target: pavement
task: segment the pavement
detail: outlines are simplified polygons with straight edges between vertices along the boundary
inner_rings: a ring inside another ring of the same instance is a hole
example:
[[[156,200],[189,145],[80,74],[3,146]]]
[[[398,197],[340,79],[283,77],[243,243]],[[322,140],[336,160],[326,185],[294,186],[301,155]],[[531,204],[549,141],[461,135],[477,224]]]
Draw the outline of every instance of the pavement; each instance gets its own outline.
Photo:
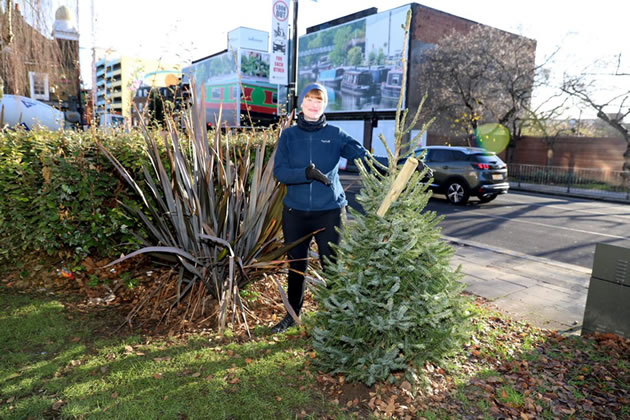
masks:
[[[496,248],[472,241],[443,236],[455,249],[456,253],[450,263],[455,267],[460,266],[464,276],[463,281],[467,286],[466,291],[470,293],[487,299],[501,311],[516,319],[524,321],[541,328],[556,330],[568,334],[580,334],[591,273],[591,269],[532,256],[505,249]]]
[[[454,267],[461,265],[467,292],[487,299],[501,311],[516,319],[527,322],[538,327],[557,331],[568,334],[580,334],[592,269],[533,256],[505,249],[497,248],[476,242],[442,235],[443,239],[449,242],[457,251],[451,262]],[[356,174],[340,173],[349,199],[360,190]],[[566,187],[556,187],[542,192],[559,195],[576,195],[575,189],[568,194]],[[601,200],[608,200],[624,202],[624,197],[591,197]],[[516,189],[530,190],[527,185],[521,184]]]

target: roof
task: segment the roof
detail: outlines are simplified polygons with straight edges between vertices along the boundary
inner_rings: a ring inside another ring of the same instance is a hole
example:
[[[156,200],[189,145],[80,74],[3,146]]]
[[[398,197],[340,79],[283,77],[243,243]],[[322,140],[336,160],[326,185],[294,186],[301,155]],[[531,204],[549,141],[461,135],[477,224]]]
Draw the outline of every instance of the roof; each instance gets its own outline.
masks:
[[[477,147],[452,146],[441,146],[424,146],[417,149],[418,150],[443,149],[454,150],[462,152],[467,154],[490,153],[495,153],[485,149]]]

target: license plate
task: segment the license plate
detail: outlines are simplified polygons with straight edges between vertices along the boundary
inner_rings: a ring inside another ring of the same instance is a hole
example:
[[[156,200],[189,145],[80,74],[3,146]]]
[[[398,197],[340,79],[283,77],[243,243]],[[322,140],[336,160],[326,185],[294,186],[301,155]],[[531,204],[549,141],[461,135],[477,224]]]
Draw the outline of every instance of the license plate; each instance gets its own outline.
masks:
[[[503,175],[501,174],[492,174],[492,179],[495,180],[501,180],[503,179]]]

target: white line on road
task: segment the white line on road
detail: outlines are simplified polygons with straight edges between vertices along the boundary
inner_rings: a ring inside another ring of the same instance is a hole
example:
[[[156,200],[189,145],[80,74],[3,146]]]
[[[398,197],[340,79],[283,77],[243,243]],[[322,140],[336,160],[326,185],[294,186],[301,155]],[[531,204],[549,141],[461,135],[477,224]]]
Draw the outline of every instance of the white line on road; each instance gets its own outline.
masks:
[[[476,211],[466,211],[466,215],[473,213],[482,215],[487,217],[506,220],[513,222],[528,224],[546,227],[565,230],[593,235],[603,236],[609,238],[630,240],[630,237],[627,237],[607,234],[579,229],[570,228],[541,223],[522,220],[501,216],[489,215],[480,211]]]
[[[604,213],[598,211],[576,208],[568,208],[564,206],[556,205],[543,204],[533,203],[525,201],[518,201],[514,200],[515,195],[512,195],[508,201],[509,203],[520,204],[525,204],[531,206],[543,207],[550,208],[556,208],[564,210],[569,210],[574,213],[578,212],[597,215],[610,217],[612,215]],[[628,213],[627,215],[621,214],[621,215],[615,213],[614,217],[619,218],[623,218],[630,219],[630,211],[627,206],[622,210],[626,210]],[[566,203],[569,204],[577,204],[575,203]],[[613,211],[617,208],[613,207]],[[507,201],[504,198],[503,202]],[[613,206],[612,206],[607,208],[609,209]],[[611,203],[606,203],[609,205]]]

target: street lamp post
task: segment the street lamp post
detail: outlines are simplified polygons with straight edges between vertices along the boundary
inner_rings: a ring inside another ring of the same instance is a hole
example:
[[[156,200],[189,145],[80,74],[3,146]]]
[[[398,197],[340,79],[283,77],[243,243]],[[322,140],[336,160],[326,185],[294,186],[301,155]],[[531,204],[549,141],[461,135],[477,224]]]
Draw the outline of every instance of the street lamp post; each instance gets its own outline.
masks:
[[[291,70],[289,86],[289,108],[288,110],[289,114],[298,107],[297,100],[297,58],[298,40],[297,36],[298,6],[298,0],[293,0],[293,16],[292,39]]]

